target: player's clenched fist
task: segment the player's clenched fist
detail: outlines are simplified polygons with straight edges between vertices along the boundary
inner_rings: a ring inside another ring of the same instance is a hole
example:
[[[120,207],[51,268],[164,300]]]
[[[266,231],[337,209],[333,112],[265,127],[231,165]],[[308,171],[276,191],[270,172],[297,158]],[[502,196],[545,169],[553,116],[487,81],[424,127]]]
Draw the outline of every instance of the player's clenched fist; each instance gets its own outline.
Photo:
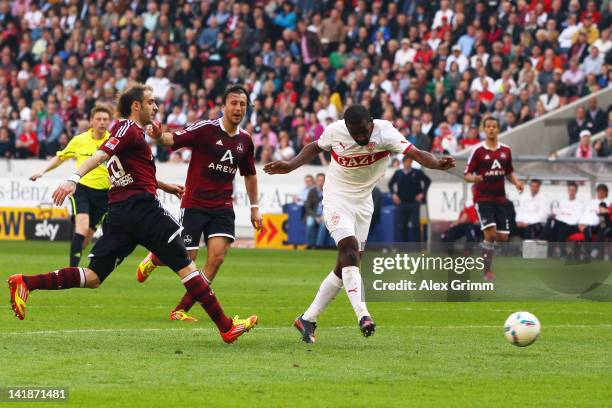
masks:
[[[66,198],[74,193],[76,189],[76,184],[72,181],[67,181],[63,183],[53,192],[52,197],[54,204],[58,206],[61,206]]]
[[[285,174],[291,172],[293,169],[288,162],[282,161],[277,161],[266,164],[263,169],[267,174]]]
[[[451,157],[447,156],[440,158],[438,162],[439,168],[441,170],[447,170],[451,168],[455,167],[455,159]]]

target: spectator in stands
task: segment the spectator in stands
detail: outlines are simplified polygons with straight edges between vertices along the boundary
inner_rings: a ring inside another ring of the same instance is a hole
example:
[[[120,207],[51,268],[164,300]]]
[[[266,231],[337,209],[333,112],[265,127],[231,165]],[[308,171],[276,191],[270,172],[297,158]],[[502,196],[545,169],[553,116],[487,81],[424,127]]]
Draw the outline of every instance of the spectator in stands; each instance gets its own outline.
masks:
[[[600,55],[605,56],[612,47],[612,41],[610,38],[610,27],[601,30],[601,36],[591,46],[598,48]]]
[[[296,155],[295,151],[291,145],[290,142],[289,136],[287,132],[283,130],[279,135],[279,143],[275,150],[274,155],[274,160],[281,160],[288,161],[292,159]]]
[[[421,170],[412,168],[412,159],[404,155],[402,163],[402,169],[396,171],[392,177],[388,184],[389,191],[392,195],[393,204],[397,206],[398,222],[398,240],[401,242],[421,242],[420,227],[420,205],[425,202],[427,191],[432,180],[424,174]]]
[[[569,139],[569,144],[577,143],[580,139],[580,135],[583,130],[588,130],[590,135],[592,132],[593,126],[592,122],[587,119],[586,110],[583,106],[579,106],[576,110],[575,118],[570,121],[567,126]]]
[[[607,157],[605,154],[605,148],[604,141],[600,139],[593,142],[593,157],[599,158],[603,158]]]
[[[584,234],[586,242],[590,243],[595,239],[600,238],[600,230],[606,229],[608,214],[608,206],[610,205],[610,201],[608,197],[608,187],[604,184],[599,184],[596,188],[596,198],[592,200],[586,205],[583,213],[579,220],[579,228]]]
[[[568,199],[560,201],[558,207],[549,218],[542,234],[542,237],[549,242],[560,242],[561,253],[564,257],[566,253],[566,248],[565,243],[570,235],[579,232],[578,222],[584,211],[584,206],[582,202],[576,198],[578,187],[575,182],[569,182],[567,187],[568,191]],[[552,247],[553,246],[549,246],[549,254]]]
[[[261,130],[255,135],[254,139],[254,143],[255,147],[261,146],[264,142],[264,138],[269,146],[276,146],[278,143],[278,137],[276,133],[272,129],[269,122],[265,121],[261,125]]]
[[[21,159],[32,158],[38,157],[39,153],[39,143],[36,132],[34,130],[32,122],[28,121],[24,123],[22,132],[19,136],[15,143],[16,151],[16,157]]]
[[[555,83],[551,81],[547,84],[546,89],[546,93],[541,95],[539,99],[542,103],[546,112],[550,112],[558,108],[560,103],[560,99],[556,92],[556,88]]]
[[[587,102],[588,108],[587,117],[593,125],[592,130],[593,134],[599,133],[604,130],[607,126],[606,119],[606,115],[603,110],[598,107],[597,98],[589,98],[588,104]]]
[[[530,183],[530,191],[522,194],[519,198],[519,206],[516,215],[516,222],[520,236],[526,239],[537,239],[540,235],[545,224],[550,210],[550,205],[544,195],[540,193],[541,181],[537,179],[533,179]]]
[[[588,130],[582,130],[580,133],[580,141],[575,154],[575,158],[584,158],[588,159],[593,157],[593,150],[591,144],[591,132]]]
[[[0,129],[0,158],[9,158],[13,156],[14,152],[14,144],[11,138],[10,132],[8,127],[2,126]]]
[[[566,86],[569,96],[576,96],[581,94],[582,90],[582,86],[585,80],[585,76],[584,72],[580,69],[578,59],[574,58],[570,60],[569,69],[565,71],[561,79]]]
[[[40,157],[44,158],[52,156],[56,153],[59,148],[59,137],[65,131],[64,122],[61,116],[57,112],[57,106],[55,102],[51,102],[47,104],[47,112],[43,113],[39,120],[37,133],[40,146]]]
[[[581,66],[581,70],[587,75],[592,74],[598,75],[601,73],[602,67],[604,63],[604,55],[600,54],[599,49],[595,46],[589,46],[589,55],[586,57],[584,59]]]
[[[584,35],[588,44],[593,44],[599,36],[599,30],[594,22],[593,24],[593,20],[592,15],[586,14],[582,20],[579,25],[579,32],[573,36],[575,38],[580,35]]]
[[[343,106],[364,101],[376,117],[401,118],[409,128],[418,119],[428,137],[430,124],[420,114],[426,109],[431,115],[431,127],[435,129],[453,113],[461,123],[466,112],[478,123],[487,111],[503,117],[509,108],[524,121],[533,116],[535,105],[526,110],[512,94],[518,84],[535,103],[553,80],[562,107],[568,100],[607,87],[611,76],[605,62],[596,75],[589,45],[597,47],[602,57],[612,45],[609,39],[610,6],[599,16],[591,4],[553,0],[542,5],[504,2],[491,10],[482,1],[470,7],[444,0],[444,4],[407,2],[358,2],[354,9],[341,2],[280,1],[231,3],[216,1],[198,2],[153,0],[146,2],[83,2],[68,5],[62,2],[10,2],[4,17],[0,14],[0,30],[3,35],[0,86],[12,109],[5,110],[13,130],[24,124],[17,123],[10,110],[20,110],[19,121],[33,121],[37,129],[45,105],[54,102],[70,136],[95,100],[111,100],[131,81],[153,82],[160,104],[159,121],[175,120],[174,105],[188,118],[217,119],[218,98],[228,83],[246,83],[252,90],[252,101],[258,112],[249,118],[255,128],[267,120],[276,134],[283,130],[292,133],[293,107],[299,107],[306,119],[335,106],[331,118],[341,118]],[[292,83],[297,96],[281,107],[274,105],[287,82]],[[491,78],[495,85],[489,83],[466,101],[466,93],[480,78]],[[315,141],[322,130],[313,130],[305,121],[306,131]],[[270,146],[262,156],[269,157],[277,143],[270,137]],[[432,85],[432,99],[422,93],[428,83]],[[571,61],[569,71],[564,73],[561,61]],[[299,139],[293,144],[296,150],[305,144]],[[328,45],[324,59],[321,37]],[[523,63],[529,69],[517,74]],[[322,128],[327,119],[319,119]]]

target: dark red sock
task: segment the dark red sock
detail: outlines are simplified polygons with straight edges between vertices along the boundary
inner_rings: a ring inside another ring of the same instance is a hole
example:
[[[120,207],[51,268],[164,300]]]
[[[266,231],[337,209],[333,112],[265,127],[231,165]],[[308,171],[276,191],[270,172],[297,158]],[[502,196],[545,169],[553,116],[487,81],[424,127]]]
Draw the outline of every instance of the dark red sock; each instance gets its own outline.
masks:
[[[156,255],[152,253],[152,255],[151,259],[153,263],[157,266],[165,266],[164,262],[159,259]]]
[[[174,309],[174,311],[181,310],[185,310],[183,311],[188,312],[195,303],[195,301],[191,295],[187,291],[184,296],[182,298],[179,303]]]
[[[195,301],[199,302],[216,325],[221,332],[227,332],[232,328],[233,324],[231,319],[225,315],[214,293],[201,274],[197,271],[183,278],[183,283],[189,294]]]
[[[67,289],[77,287],[85,287],[85,281],[81,286],[81,272],[82,268],[74,267],[67,267],[69,268],[64,268],[45,274],[27,276],[23,276],[24,282],[29,290],[52,290]],[[83,279],[85,275],[83,270]]]

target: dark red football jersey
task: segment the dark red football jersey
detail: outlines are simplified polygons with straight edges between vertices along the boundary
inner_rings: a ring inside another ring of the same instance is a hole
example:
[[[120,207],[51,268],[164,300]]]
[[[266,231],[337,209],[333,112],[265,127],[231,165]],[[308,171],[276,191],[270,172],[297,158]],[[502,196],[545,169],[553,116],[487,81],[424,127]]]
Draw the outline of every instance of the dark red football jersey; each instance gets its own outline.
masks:
[[[256,174],[254,162],[254,146],[250,135],[241,129],[234,135],[229,135],[223,127],[222,119],[212,120],[207,120],[198,122],[182,130],[173,133],[174,141],[174,148],[188,147],[193,148],[186,183],[186,190],[181,204],[181,208],[199,208],[210,209],[233,208],[233,181],[238,170],[244,176]]]
[[[145,139],[144,130],[135,122],[123,119],[117,122],[111,130],[109,139],[99,148],[111,156],[107,162],[107,166],[112,185],[109,191],[109,204],[122,201],[136,194],[146,192],[156,195],[157,188],[156,169],[151,150]]]
[[[475,148],[468,160],[465,171],[465,175],[474,173],[483,177],[483,181],[479,183],[475,183],[472,187],[474,202],[491,202],[506,203],[505,182],[505,177],[513,172],[511,149],[506,145],[499,143],[497,149],[491,150],[483,144]]]

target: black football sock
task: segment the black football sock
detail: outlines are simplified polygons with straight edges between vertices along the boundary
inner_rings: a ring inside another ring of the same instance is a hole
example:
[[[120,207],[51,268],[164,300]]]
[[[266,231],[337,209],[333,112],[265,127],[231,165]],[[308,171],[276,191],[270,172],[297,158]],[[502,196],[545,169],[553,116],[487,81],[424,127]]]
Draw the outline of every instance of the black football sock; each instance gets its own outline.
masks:
[[[70,267],[77,267],[79,264],[81,256],[83,244],[85,238],[82,234],[75,233],[72,240],[70,250]]]

